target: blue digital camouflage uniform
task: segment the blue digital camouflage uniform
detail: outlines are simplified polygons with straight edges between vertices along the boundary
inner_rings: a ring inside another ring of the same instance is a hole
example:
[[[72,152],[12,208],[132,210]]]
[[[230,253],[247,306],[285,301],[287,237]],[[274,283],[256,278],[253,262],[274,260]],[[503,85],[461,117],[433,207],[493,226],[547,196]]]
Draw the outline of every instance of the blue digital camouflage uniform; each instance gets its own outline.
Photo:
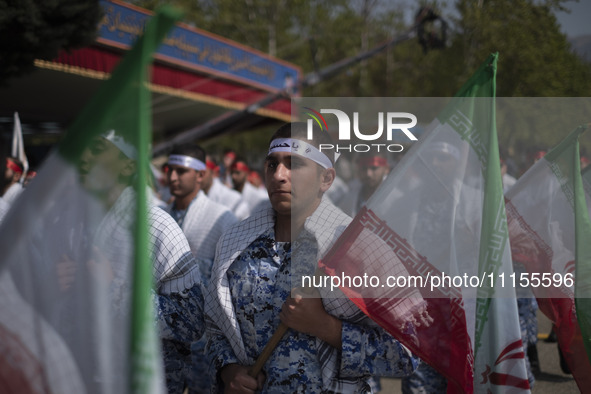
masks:
[[[180,293],[158,294],[157,319],[162,340],[162,350],[166,375],[166,384],[169,394],[182,393],[185,385],[189,383],[185,379],[192,374],[191,367],[191,344],[205,332],[205,327],[203,319],[203,296],[201,284],[197,284],[191,288]]]
[[[434,368],[425,363],[421,363],[415,372],[411,375],[402,379],[402,394],[430,394],[447,393],[447,381],[445,377],[437,372]]]
[[[204,334],[200,339],[192,343],[190,348],[191,354],[191,373],[187,376],[188,394],[203,394],[211,392],[211,387],[215,384],[215,378],[214,371],[209,369],[211,369],[206,357],[204,357],[207,339]],[[210,278],[213,261],[196,258],[203,281],[203,289],[206,289],[208,285],[208,279]],[[204,327],[200,327],[200,329],[205,335]]]
[[[280,323],[279,315],[282,306],[292,287],[291,243],[274,242],[273,229],[265,232],[246,248],[231,265],[227,273],[234,308],[248,357],[252,359],[256,359]],[[410,362],[405,350],[400,346],[389,346],[381,335],[375,333],[375,328],[364,327],[343,321],[341,354],[348,354],[340,360],[340,374],[344,379],[363,380],[356,392],[372,392],[368,383],[371,376],[381,374],[385,375],[406,374],[415,369],[418,361],[412,357]],[[266,377],[263,393],[323,393],[323,383],[316,338],[290,329],[288,334],[283,338],[265,365],[264,370]],[[217,371],[229,363],[239,363],[229,343],[224,335],[219,334],[208,338],[207,352]],[[390,354],[395,350],[399,354]]]
[[[537,343],[537,327],[538,325],[536,313],[538,308],[536,298],[517,298],[517,301],[521,334],[524,350],[526,350],[525,359],[529,383],[531,388],[533,388],[535,381],[535,377],[532,366],[532,363],[529,357],[530,355],[528,349],[531,346],[535,347]],[[538,360],[533,360],[534,362],[538,362]]]
[[[525,353],[525,360],[529,384],[532,389],[535,382],[535,376],[532,367],[531,361],[538,362],[538,360],[530,360],[530,351],[529,347],[535,347],[537,343],[538,323],[536,314],[538,307],[536,299],[530,287],[522,287],[519,281],[516,291],[521,336]],[[519,278],[522,272],[527,272],[522,263],[514,260],[514,271]],[[539,370],[539,362],[537,366]]]
[[[199,270],[203,288],[207,287],[215,255],[216,244],[226,228],[234,224],[237,220],[233,214],[228,208],[209,199],[203,191],[199,191],[187,209],[178,210],[173,202],[166,208],[182,229],[187,238],[197,266]],[[204,356],[204,351],[206,340],[204,336],[202,338],[191,342],[189,348],[182,351],[186,353],[190,352],[192,356],[187,356],[185,361],[192,363],[191,372],[184,377],[190,394],[200,394],[209,392],[216,377],[207,373],[209,366]]]

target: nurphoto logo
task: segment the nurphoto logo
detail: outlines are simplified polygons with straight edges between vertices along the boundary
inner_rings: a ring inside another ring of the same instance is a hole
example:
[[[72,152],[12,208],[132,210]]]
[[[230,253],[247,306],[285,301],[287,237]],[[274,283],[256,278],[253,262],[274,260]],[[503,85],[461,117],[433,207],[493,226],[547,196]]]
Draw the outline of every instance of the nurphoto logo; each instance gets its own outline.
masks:
[[[397,133],[402,133],[411,141],[418,141],[415,136],[409,129],[417,125],[417,117],[411,113],[405,112],[377,112],[377,130],[370,133],[365,130],[363,133],[360,129],[359,112],[353,112],[353,121],[352,123],[348,114],[341,110],[335,109],[321,109],[317,111],[309,107],[303,107],[310,112],[304,112],[310,117],[307,121],[307,138],[311,140],[313,136],[314,121],[317,124],[322,132],[328,132],[328,127],[325,119],[322,114],[331,114],[335,116],[338,123],[338,144],[320,144],[319,151],[328,150],[334,150],[338,153],[343,151],[354,152],[363,152],[387,150],[389,152],[401,152],[403,148],[402,144],[392,143],[355,143],[343,144],[339,142],[350,142],[352,139],[352,132],[354,141],[376,141],[382,139],[385,128],[387,142],[393,141],[393,136]]]

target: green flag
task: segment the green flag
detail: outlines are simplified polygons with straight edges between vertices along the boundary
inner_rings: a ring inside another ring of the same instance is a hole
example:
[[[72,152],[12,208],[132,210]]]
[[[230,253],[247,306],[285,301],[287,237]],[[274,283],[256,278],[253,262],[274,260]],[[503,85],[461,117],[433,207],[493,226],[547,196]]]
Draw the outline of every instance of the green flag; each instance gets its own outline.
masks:
[[[46,160],[37,177],[17,201],[0,226],[0,277],[3,301],[0,307],[0,342],[11,356],[0,361],[0,381],[13,392],[106,393],[136,392],[141,393],[159,393],[164,388],[151,292],[153,268],[148,237],[146,180],[148,176],[149,150],[151,134],[150,94],[147,89],[148,69],[159,43],[180,15],[169,8],[163,8],[146,25],[144,33],[70,127],[57,151]]]

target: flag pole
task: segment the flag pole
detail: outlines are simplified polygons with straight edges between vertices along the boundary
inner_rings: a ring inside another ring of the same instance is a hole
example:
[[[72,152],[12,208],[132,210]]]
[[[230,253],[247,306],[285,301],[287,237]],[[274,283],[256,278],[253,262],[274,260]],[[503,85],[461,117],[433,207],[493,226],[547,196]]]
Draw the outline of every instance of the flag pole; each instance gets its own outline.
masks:
[[[248,373],[251,377],[255,378],[261,372],[262,368],[282,338],[289,328],[288,326],[281,322],[272,336],[265,346],[263,350],[258,357],[254,365],[251,366]]]
[[[251,367],[248,372],[249,375],[254,378],[260,373],[264,365],[271,355],[274,350],[277,346],[289,328],[287,325],[282,322],[281,321],[276,330],[265,346],[255,362]],[[323,275],[323,271],[318,266],[315,271],[314,276],[319,276]],[[310,289],[312,287],[303,287],[304,291]]]

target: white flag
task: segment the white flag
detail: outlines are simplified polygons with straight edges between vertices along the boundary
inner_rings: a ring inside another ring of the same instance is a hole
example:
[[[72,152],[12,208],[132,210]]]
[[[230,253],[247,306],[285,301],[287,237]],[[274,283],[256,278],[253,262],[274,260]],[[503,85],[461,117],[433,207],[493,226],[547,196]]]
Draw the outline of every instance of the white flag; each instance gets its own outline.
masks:
[[[14,119],[13,134],[11,156],[17,158],[22,162],[23,166],[23,173],[20,179],[21,182],[23,182],[26,176],[29,167],[28,160],[25,153],[24,147],[24,143],[22,133],[22,129],[20,119],[17,111],[14,114]]]

